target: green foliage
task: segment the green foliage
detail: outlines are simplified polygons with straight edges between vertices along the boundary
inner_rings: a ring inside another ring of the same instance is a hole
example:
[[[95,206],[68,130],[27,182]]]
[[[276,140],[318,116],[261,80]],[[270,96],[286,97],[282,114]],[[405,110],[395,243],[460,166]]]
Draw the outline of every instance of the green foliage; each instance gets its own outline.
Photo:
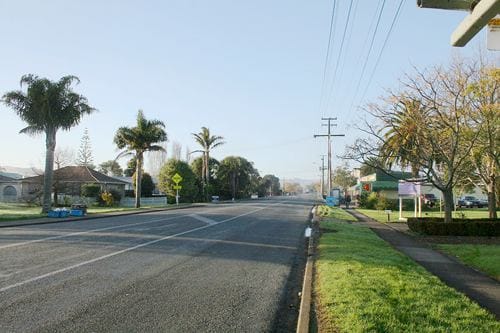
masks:
[[[103,173],[109,176],[115,176],[119,177],[123,176],[123,171],[121,167],[117,161],[113,160],[109,160],[104,162],[99,165],[98,170],[98,171]]]
[[[390,204],[386,197],[383,195],[378,195],[377,198],[375,205],[375,209],[380,210],[385,210],[390,208]]]
[[[128,162],[127,164],[127,168],[123,171],[124,176],[128,177],[132,177],[136,170],[137,159],[134,155]]]
[[[242,157],[236,156],[230,156],[223,159],[220,164],[217,174],[217,178],[219,179],[221,186],[221,196],[225,198],[240,198],[249,197],[256,186],[251,186],[258,181],[258,171],[253,167],[253,163],[248,161]]]
[[[141,196],[144,197],[151,197],[153,193],[155,186],[155,185],[152,178],[150,174],[146,173],[145,172],[142,176],[141,183]],[[136,188],[136,181],[135,172],[132,178],[134,189]]]
[[[352,171],[345,165],[336,168],[333,172],[333,183],[339,186],[345,191],[352,186],[356,184],[357,178],[352,175]]]
[[[78,156],[76,161],[77,165],[81,166],[85,166],[91,169],[95,169],[95,165],[93,163],[92,151],[90,139],[87,128],[85,128],[84,133],[82,137],[80,147],[78,152]]]
[[[114,199],[112,194],[108,192],[105,191],[100,194],[100,197],[105,206],[109,207],[114,205]]]
[[[475,220],[469,219],[455,219],[450,222],[444,222],[442,218],[408,218],[407,222],[409,229],[415,232],[427,235],[452,236],[484,236],[493,237],[500,236],[500,223],[498,219],[479,219]]]
[[[47,213],[51,206],[51,196],[53,172],[54,153],[56,145],[56,135],[59,129],[68,130],[77,125],[84,115],[92,113],[96,110],[89,105],[85,97],[74,92],[71,87],[74,82],[80,82],[76,76],[64,76],[59,81],[55,82],[32,74],[28,74],[21,77],[21,87],[27,86],[26,92],[22,91],[10,91],[3,95],[2,103],[13,109],[20,118],[27,123],[27,127],[23,128],[20,132],[25,134],[34,135],[44,133],[46,138],[46,164],[43,191],[43,212]]]
[[[96,184],[92,183],[87,183],[89,184],[83,184],[81,187],[81,196],[89,198],[95,198],[99,197],[101,190],[100,186]]]
[[[188,164],[183,161],[171,159],[160,169],[159,180],[158,188],[166,194],[169,202],[175,202],[176,190],[172,189],[175,184],[172,180],[172,177],[177,173],[182,176],[183,180],[179,184],[183,188],[179,190],[180,200],[182,202],[194,202],[200,199],[199,183],[198,182],[196,176]]]
[[[325,221],[320,223],[323,232],[318,244],[319,254],[316,263],[316,287],[318,306],[321,310],[320,323],[324,331],[339,332],[468,332],[494,332],[500,330],[500,324],[492,314],[482,308],[462,294],[449,287],[406,256],[394,249],[365,226],[353,223],[349,224],[343,222]]]

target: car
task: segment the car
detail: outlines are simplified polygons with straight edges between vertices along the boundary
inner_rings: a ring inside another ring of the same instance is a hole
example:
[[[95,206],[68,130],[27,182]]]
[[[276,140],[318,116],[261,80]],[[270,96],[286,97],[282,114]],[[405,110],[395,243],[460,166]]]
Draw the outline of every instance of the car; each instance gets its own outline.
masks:
[[[462,207],[470,208],[475,207],[482,208],[484,205],[485,204],[476,198],[477,197],[471,196],[464,196],[458,200],[457,207],[461,208]]]
[[[428,193],[426,194],[422,194],[421,196],[423,203],[429,207],[434,207],[437,201],[437,200],[436,196],[432,193]]]

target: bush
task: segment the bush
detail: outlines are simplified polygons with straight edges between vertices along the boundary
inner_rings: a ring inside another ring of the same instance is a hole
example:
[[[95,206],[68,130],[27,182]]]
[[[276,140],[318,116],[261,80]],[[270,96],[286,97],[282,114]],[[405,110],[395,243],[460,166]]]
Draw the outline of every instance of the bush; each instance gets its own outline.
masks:
[[[113,206],[114,202],[114,200],[113,195],[109,192],[102,192],[100,196],[100,198],[103,204],[104,205],[108,207]]]
[[[453,222],[445,223],[442,218],[408,218],[407,222],[409,229],[420,234],[444,236],[487,236],[491,237],[500,236],[500,221],[497,219],[454,219]]]
[[[89,197],[92,198],[99,197],[101,189],[99,185],[91,183],[87,184],[83,184],[81,187],[81,196],[89,198]]]

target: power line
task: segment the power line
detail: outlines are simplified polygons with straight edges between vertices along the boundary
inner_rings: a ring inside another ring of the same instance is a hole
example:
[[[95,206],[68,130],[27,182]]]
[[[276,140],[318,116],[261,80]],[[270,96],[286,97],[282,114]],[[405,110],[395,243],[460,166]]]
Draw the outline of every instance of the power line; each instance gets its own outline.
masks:
[[[353,3],[353,0],[350,0],[346,22],[344,26],[343,34],[337,59],[334,72],[333,75],[331,87],[331,92],[335,86],[335,82],[339,66],[340,61],[342,54],[346,35],[350,20],[352,7]],[[326,107],[326,111],[328,111],[328,106],[331,98],[331,94],[328,94],[327,97]]]
[[[373,46],[380,22],[384,7],[385,7],[386,0],[383,0],[382,5],[378,14],[377,22],[374,31],[372,35],[370,46],[362,68],[361,74],[358,81],[350,108],[348,109],[351,110],[353,106],[363,77],[365,72],[366,68]]]
[[[329,60],[329,56],[331,47],[332,37],[334,34],[334,28],[335,24],[334,24],[336,16],[336,0],[333,0],[331,16],[329,34],[327,49],[325,62],[324,67],[323,79],[321,91],[320,102],[320,110],[322,105],[324,96],[326,78],[327,74],[327,69]]]
[[[370,77],[362,95],[362,97],[359,101],[361,104],[364,99],[366,95],[368,89],[372,81],[377,68],[381,59],[381,58],[386,46],[394,27],[399,17],[401,10],[403,4],[405,0],[401,0],[394,16],[387,34],[377,58],[375,65],[371,73]]]

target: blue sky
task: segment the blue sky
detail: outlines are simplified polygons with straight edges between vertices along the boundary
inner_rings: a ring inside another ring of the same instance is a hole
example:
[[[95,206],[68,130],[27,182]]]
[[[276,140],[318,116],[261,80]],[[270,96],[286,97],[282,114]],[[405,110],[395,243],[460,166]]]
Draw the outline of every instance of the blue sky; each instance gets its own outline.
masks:
[[[340,59],[335,84],[322,92],[324,70],[332,4],[332,0],[300,1],[296,0],[212,1],[179,0],[151,1],[20,1],[0,3],[0,30],[3,46],[0,55],[0,94],[19,88],[19,79],[23,74],[32,73],[55,80],[67,74],[77,75],[82,82],[74,89],[83,94],[99,112],[87,117],[70,132],[59,132],[57,146],[77,151],[84,128],[88,128],[96,163],[115,158],[117,153],[112,141],[116,129],[121,126],[133,126],[138,108],[148,117],[165,121],[170,142],[177,141],[193,150],[197,148],[191,134],[206,125],[215,134],[224,136],[228,143],[213,151],[213,156],[220,159],[229,155],[240,155],[255,163],[261,174],[271,173],[280,177],[317,179],[320,156],[326,152],[326,142],[311,136],[323,132],[320,117],[331,116],[338,118],[335,132],[346,134],[345,138],[335,138],[333,151],[338,153],[359,135],[351,126],[361,114],[354,107],[365,90],[365,101],[373,101],[387,88],[397,86],[397,78],[414,66],[421,67],[448,62],[453,54],[470,55],[485,47],[485,31],[480,32],[468,46],[459,50],[449,45],[450,34],[467,13],[416,8],[416,1],[406,0],[369,87],[367,82],[399,2],[395,0],[386,1],[364,77],[360,82],[359,76],[367,55],[371,23],[381,1],[354,0],[342,54],[338,56],[350,0],[337,0],[337,16],[326,81],[332,78],[336,61]],[[0,165],[30,167],[43,165],[44,136],[31,137],[17,133],[25,126],[12,111],[0,104]],[[322,96],[329,99],[328,108],[321,102]],[[358,98],[353,96],[359,81]],[[341,163],[336,157],[333,165]]]

